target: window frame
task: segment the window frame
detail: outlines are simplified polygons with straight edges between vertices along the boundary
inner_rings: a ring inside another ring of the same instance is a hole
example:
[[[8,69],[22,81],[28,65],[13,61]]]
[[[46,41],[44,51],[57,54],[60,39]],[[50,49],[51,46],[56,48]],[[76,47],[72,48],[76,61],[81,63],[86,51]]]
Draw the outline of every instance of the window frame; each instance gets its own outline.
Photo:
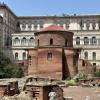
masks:
[[[53,56],[51,52],[48,52],[47,55],[47,59],[48,61],[52,61],[52,56]]]
[[[50,45],[53,45],[53,40],[54,39],[50,38]]]
[[[89,43],[89,38],[88,37],[84,37],[84,45],[88,45]]]
[[[96,60],[96,52],[93,52],[92,55],[93,60]]]
[[[15,52],[15,60],[18,60],[18,52]]]
[[[84,54],[84,59],[87,60],[88,60],[88,54],[87,50]]]
[[[80,45],[80,37],[76,37],[76,45]]]

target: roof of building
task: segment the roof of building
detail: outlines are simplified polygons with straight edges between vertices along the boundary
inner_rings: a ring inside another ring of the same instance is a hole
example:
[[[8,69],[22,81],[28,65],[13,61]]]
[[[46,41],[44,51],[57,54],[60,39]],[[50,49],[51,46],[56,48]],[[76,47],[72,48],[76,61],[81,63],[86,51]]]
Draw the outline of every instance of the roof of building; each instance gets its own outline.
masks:
[[[57,26],[57,25],[51,25],[40,30],[41,30],[35,33],[42,33],[42,32],[56,32],[57,31],[58,32],[58,31],[61,31],[61,32],[71,32],[69,31],[60,26]],[[71,33],[72,33],[72,32]]]
[[[0,1],[0,8],[2,8],[8,10],[13,16],[17,17],[13,11],[3,2],[2,4]]]
[[[94,14],[96,15],[91,15],[87,14],[89,15],[68,15],[64,16],[60,15],[55,15],[49,16],[51,15],[39,16],[18,16],[16,17],[20,20],[21,19],[54,19],[57,18],[55,19],[59,18],[57,19],[70,18],[100,18],[100,17],[99,13],[98,15]]]
[[[42,29],[42,30],[39,31],[66,31],[64,28],[56,25],[51,25],[47,27]]]

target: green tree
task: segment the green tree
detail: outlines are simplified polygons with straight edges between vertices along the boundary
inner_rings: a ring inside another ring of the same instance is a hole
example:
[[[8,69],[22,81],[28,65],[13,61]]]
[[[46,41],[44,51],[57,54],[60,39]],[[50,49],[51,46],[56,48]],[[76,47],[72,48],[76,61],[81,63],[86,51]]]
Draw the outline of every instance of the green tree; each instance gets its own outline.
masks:
[[[17,68],[13,69],[13,77],[20,78],[23,76],[24,76],[24,75],[23,71],[21,67],[15,67]]]
[[[95,74],[96,77],[100,77],[100,71],[96,71]]]
[[[22,68],[18,66],[14,67],[13,66],[11,63],[10,59],[6,57],[5,56],[4,54],[0,52],[0,78],[14,78],[12,77],[17,78],[19,78],[23,76],[24,74]]]

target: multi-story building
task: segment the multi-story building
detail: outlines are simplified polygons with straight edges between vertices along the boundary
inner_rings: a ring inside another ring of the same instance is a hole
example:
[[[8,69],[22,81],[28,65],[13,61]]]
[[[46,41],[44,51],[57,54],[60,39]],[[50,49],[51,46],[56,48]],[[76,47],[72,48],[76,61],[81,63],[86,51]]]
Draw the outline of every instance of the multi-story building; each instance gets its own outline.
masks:
[[[34,49],[36,45],[35,41],[35,37],[34,32],[41,30],[41,29],[50,25],[55,24],[59,26],[61,26],[65,29],[70,31],[74,33],[73,40],[73,44],[74,48],[80,48],[81,50],[80,55],[80,59],[88,60],[90,62],[94,65],[99,66],[100,66],[100,28],[100,15],[75,15],[77,14],[71,15],[65,15],[65,14],[61,16],[17,16],[11,11],[9,7],[8,7],[4,4],[0,4],[0,14],[3,18],[3,45],[10,46],[10,51],[12,51],[12,56],[14,60],[19,60],[19,61],[27,59],[27,53],[28,49]],[[9,44],[13,43],[12,44],[12,45]]]
[[[0,15],[0,50],[2,47],[3,38],[2,40],[3,33],[3,19]]]
[[[11,34],[15,32],[16,28],[16,15],[12,12],[8,6],[3,3],[4,4],[0,4],[0,16],[4,17],[3,18],[3,46],[6,46],[4,45],[9,46],[11,45]]]

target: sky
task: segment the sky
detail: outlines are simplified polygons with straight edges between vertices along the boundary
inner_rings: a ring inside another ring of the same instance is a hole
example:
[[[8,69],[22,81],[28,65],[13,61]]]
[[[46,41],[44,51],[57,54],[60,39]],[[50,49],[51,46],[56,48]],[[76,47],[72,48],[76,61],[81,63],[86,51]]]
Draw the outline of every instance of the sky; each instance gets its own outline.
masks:
[[[89,15],[94,14],[100,14],[100,0],[0,0],[0,2],[3,2],[9,6],[14,13],[18,16],[39,16],[52,15],[50,16],[57,15],[62,15],[63,13],[66,14],[71,15],[75,14],[80,15],[91,14]]]

